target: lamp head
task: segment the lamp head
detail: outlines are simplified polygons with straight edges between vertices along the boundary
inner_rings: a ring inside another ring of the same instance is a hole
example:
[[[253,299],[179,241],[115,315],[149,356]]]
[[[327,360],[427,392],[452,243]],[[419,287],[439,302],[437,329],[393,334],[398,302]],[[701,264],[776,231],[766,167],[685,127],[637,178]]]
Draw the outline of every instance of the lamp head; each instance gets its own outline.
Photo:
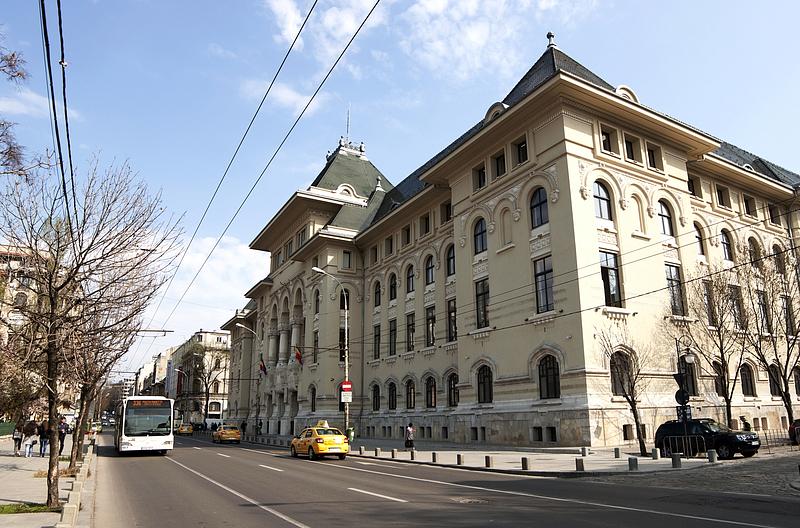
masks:
[[[325,274],[326,272],[320,268],[316,266],[313,266],[311,270],[317,273],[320,273]]]
[[[695,363],[696,357],[696,355],[687,349],[685,356],[684,354],[684,359],[687,364],[691,364]]]

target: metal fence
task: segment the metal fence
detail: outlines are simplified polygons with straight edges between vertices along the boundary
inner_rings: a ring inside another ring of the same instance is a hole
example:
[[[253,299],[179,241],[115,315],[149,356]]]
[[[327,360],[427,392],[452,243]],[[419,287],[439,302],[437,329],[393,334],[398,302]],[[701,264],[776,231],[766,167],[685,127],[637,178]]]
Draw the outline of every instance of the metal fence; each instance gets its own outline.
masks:
[[[663,438],[659,447],[664,455],[668,456],[674,453],[679,453],[689,457],[693,457],[699,454],[707,451],[705,440],[702,435],[681,435],[677,436],[667,436]]]

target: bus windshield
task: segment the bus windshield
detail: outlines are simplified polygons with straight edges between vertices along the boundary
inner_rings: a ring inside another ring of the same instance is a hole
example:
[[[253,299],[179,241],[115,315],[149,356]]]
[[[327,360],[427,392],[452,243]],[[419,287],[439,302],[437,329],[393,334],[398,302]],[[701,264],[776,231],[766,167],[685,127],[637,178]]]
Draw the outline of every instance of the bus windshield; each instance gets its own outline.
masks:
[[[171,419],[171,409],[168,401],[162,402],[157,402],[160,406],[153,405],[150,401],[147,406],[139,406],[140,401],[133,401],[128,403],[125,412],[123,434],[127,436],[165,436],[170,434],[172,429],[170,425]]]

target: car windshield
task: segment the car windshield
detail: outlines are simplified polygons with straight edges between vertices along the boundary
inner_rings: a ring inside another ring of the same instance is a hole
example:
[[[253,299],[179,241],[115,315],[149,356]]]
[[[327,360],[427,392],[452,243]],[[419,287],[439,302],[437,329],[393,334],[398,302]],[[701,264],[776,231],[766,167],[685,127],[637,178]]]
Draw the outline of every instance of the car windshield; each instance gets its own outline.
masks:
[[[339,435],[343,434],[337,429],[329,428],[319,428],[321,429],[317,429],[317,434],[320,435]]]
[[[171,431],[170,424],[170,410],[168,407],[163,409],[155,408],[134,408],[129,406],[126,410],[125,418],[124,433],[127,436],[164,436],[169,435]]]
[[[713,432],[729,432],[732,430],[731,429],[724,425],[716,422],[709,422],[705,424],[708,428],[710,430]]]
[[[221,429],[227,431],[235,432],[239,430],[238,427],[234,427],[226,426]]]

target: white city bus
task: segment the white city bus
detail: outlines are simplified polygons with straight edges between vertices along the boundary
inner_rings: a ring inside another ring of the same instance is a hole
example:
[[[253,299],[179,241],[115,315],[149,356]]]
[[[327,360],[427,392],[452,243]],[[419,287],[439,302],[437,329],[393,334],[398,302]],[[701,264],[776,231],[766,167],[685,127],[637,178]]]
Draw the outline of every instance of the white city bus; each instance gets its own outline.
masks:
[[[138,451],[154,451],[165,454],[174,447],[174,439],[172,423],[174,400],[168,398],[156,396],[133,396],[125,399],[118,405],[116,412],[115,435],[115,447],[119,453]]]

